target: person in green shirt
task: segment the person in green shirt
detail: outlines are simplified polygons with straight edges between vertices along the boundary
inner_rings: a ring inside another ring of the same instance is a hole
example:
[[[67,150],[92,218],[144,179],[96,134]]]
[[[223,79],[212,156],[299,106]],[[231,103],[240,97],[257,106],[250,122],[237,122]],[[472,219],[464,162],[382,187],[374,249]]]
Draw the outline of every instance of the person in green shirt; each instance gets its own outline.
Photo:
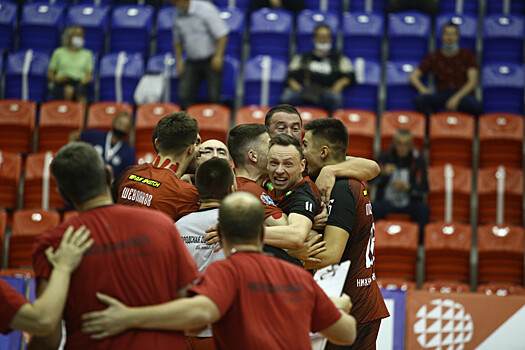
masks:
[[[91,84],[93,76],[93,56],[91,51],[84,48],[84,31],[82,27],[76,26],[70,26],[64,31],[63,38],[63,46],[56,48],[53,53],[50,62],[47,76],[50,81],[54,83],[53,94],[53,99],[62,100],[75,100],[86,104],[89,85]]]

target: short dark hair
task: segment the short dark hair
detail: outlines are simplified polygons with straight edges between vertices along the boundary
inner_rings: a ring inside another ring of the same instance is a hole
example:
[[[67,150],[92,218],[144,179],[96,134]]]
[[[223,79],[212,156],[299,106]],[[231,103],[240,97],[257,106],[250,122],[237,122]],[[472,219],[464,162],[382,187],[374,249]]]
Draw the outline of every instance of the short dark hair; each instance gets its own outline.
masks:
[[[304,154],[302,148],[302,147],[299,141],[293,137],[287,134],[279,134],[270,139],[269,149],[271,149],[274,145],[287,146],[291,145],[295,147],[298,151],[300,155],[301,159],[304,159]]]
[[[199,194],[199,198],[202,200],[211,199],[216,199],[221,200],[229,194],[234,181],[234,177],[232,168],[230,162],[225,159],[219,158],[211,158],[200,165],[197,170],[195,175],[196,187]]]
[[[235,192],[225,198],[221,204],[219,211],[219,226],[221,235],[233,243],[248,243],[253,241],[262,233],[265,216],[264,208],[260,200],[252,194],[247,192]]]
[[[316,25],[313,32],[314,36],[316,35],[318,30],[324,28],[328,29],[331,33],[331,28],[328,24],[324,23],[319,23],[321,24]]]
[[[328,144],[333,152],[334,159],[340,161],[344,161],[346,157],[346,153],[349,138],[348,131],[344,124],[339,119],[331,118],[319,118],[321,119],[316,119],[309,122],[304,125],[304,129],[307,131],[312,131],[312,135],[314,138],[313,142],[318,146],[320,141]]]
[[[459,26],[455,23],[451,21],[450,21],[443,25],[441,32],[442,35],[446,27],[454,27],[459,35],[460,33]]]
[[[197,121],[184,111],[180,111],[163,117],[158,123],[156,127],[158,143],[158,152],[164,154],[180,155],[187,147],[196,141],[199,128],[198,127]]]
[[[103,193],[108,187],[108,181],[104,163],[100,155],[91,144],[83,142],[71,142],[60,149],[55,156],[51,165],[52,173],[62,193],[76,203],[81,204]]]
[[[282,112],[285,113],[292,114],[296,114],[299,118],[301,124],[302,126],[302,121],[301,116],[299,112],[294,106],[287,104],[280,104],[276,106],[275,106],[268,111],[265,117],[265,125],[267,129],[269,128],[271,121],[272,116],[276,113]]]
[[[260,147],[259,139],[260,135],[267,132],[265,125],[253,123],[254,124],[243,124],[236,126],[229,131],[227,145],[230,155],[236,167],[241,167],[245,165],[246,161],[246,154],[250,149],[254,149],[258,150]]]
[[[156,153],[158,153],[158,150],[155,144],[155,140],[157,139],[158,134],[157,130],[158,124],[157,124],[152,134],[152,140],[153,146],[155,150]]]

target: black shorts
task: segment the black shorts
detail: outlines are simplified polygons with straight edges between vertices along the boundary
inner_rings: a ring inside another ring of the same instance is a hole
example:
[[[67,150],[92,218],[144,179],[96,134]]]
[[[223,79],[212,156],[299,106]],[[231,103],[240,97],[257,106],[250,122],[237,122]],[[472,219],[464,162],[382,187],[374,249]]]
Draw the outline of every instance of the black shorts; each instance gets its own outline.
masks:
[[[53,91],[53,99],[58,100],[64,100],[64,92],[65,86],[69,85],[73,86],[75,90],[74,94],[75,98],[79,95],[87,97],[89,92],[89,84],[81,84],[79,80],[70,79],[68,82],[60,83],[55,83]]]

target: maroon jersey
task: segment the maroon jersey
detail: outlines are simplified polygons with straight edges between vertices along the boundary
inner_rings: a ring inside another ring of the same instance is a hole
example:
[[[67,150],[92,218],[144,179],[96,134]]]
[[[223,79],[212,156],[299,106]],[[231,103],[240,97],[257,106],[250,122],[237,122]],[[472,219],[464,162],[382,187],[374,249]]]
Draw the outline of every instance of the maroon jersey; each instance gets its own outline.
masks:
[[[265,210],[265,218],[272,216],[276,219],[282,217],[283,212],[280,208],[276,206],[273,200],[269,194],[260,186],[254,181],[244,177],[239,177],[236,178],[238,191],[248,192],[254,195],[263,203]]]
[[[28,302],[25,298],[14,289],[4,280],[0,279],[0,303],[1,307],[0,318],[0,333],[7,334],[10,330],[9,326],[12,320],[21,307]]]
[[[275,203],[282,211],[288,215],[292,213],[300,214],[309,218],[313,222],[315,217],[321,210],[321,204],[322,202],[320,193],[315,184],[309,177],[305,177],[304,179],[283,195],[277,197],[273,186],[270,181],[266,185],[268,192],[273,198]]]

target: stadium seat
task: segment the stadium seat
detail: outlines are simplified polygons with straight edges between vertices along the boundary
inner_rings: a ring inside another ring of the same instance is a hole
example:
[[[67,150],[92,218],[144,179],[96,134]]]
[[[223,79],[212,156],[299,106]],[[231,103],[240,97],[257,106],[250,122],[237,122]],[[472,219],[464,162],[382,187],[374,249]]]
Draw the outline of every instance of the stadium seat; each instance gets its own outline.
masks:
[[[381,80],[381,63],[371,60],[365,60],[361,58],[357,58],[353,60],[356,81],[352,86],[343,90],[344,102],[344,108],[363,109],[376,112],[378,108],[378,90]]]
[[[287,76],[287,65],[284,60],[267,56],[257,56],[245,61],[244,68],[244,105],[274,106],[278,104],[286,82]]]
[[[32,151],[33,138],[36,116],[36,103],[32,102],[17,100],[8,100],[0,100],[0,150],[14,152],[28,153]]]
[[[254,123],[263,124],[265,123],[265,116],[269,109],[268,107],[264,107],[252,105],[253,106],[246,106],[238,108],[235,112],[235,125]]]
[[[389,278],[385,278],[379,277],[376,281],[380,289],[391,290],[400,290],[404,291],[411,290],[416,290],[417,284],[416,286],[416,282],[401,279]]]
[[[376,13],[367,13],[360,10],[355,12],[345,12],[343,15],[343,53],[352,59],[359,57],[369,60],[381,61],[381,47],[384,31],[384,15]]]
[[[361,11],[379,13],[385,13],[387,6],[387,0],[350,0],[350,12]]]
[[[523,64],[515,63],[494,63],[485,65],[482,71],[483,91],[483,107],[485,113],[500,112],[519,114],[524,114],[524,105],[523,98],[525,87],[525,69]]]
[[[430,35],[431,21],[429,15],[414,11],[407,11],[405,12],[393,13],[389,14],[389,60],[410,60],[419,61],[425,57],[428,51],[428,42]]]
[[[50,58],[48,54],[31,50],[18,51],[8,54],[6,67],[5,92],[5,98],[12,99],[21,99],[25,101],[29,100],[36,102],[41,102],[46,99],[47,91],[47,74]]]
[[[416,277],[417,254],[419,234],[419,229],[417,223],[407,222],[400,222],[383,220],[375,223],[375,240],[374,253],[376,258],[375,263],[376,274],[384,278],[398,278],[408,280],[415,281]]]
[[[144,66],[144,61],[141,53],[129,54],[122,52],[117,53],[111,53],[103,56],[100,65],[100,101],[111,101],[133,103],[133,97],[135,89],[139,81],[143,74]]]
[[[158,122],[161,119],[166,115],[180,111],[180,107],[177,105],[169,103],[152,103],[150,104],[145,104],[141,105],[137,108],[137,112],[135,126],[135,148],[137,152],[155,152],[152,143],[152,136]]]
[[[18,16],[18,8],[17,4],[11,3],[3,0],[0,4],[0,51],[12,51],[14,47],[14,41],[16,33],[17,24]]]
[[[0,208],[16,209],[18,204],[18,192],[22,166],[22,158],[20,154],[8,152],[0,150]]]
[[[370,111],[355,109],[343,109],[335,111],[333,117],[342,121],[347,128],[349,135],[349,141],[346,153],[352,156],[374,159],[374,141],[376,130],[376,125],[377,117],[375,113]]]
[[[240,62],[237,58],[229,55],[224,55],[224,62],[222,79],[221,94],[221,101],[227,101],[233,103],[235,99],[236,95],[236,90],[239,73]],[[207,83],[206,79],[202,84],[199,91],[198,90],[197,99],[199,101],[208,101]]]
[[[486,10],[486,14],[521,14],[525,13],[525,3],[521,0],[493,0],[487,1]]]
[[[470,284],[455,281],[445,280],[435,280],[433,281],[427,281],[422,284],[421,289],[433,293],[440,293],[444,294],[453,293],[469,293],[471,290]]]
[[[228,25],[229,30],[227,45],[224,53],[239,60],[242,56],[242,51],[244,34],[246,27],[246,12],[238,8],[230,8],[224,7],[219,9],[220,11],[220,18]]]
[[[478,283],[495,282],[502,282],[523,285],[524,265],[524,253],[525,235],[523,227],[518,226],[506,225],[501,226],[495,225],[483,225],[478,227],[477,241],[478,249]]]
[[[110,52],[116,52],[125,51],[131,53],[139,53],[146,57],[149,53],[151,38],[151,32],[153,24],[153,20],[154,8],[148,5],[122,5],[113,8],[110,27]]]
[[[243,10],[245,13],[250,7],[250,0],[215,0],[213,1],[217,7],[222,7],[237,8]]]
[[[418,67],[418,62],[414,61],[404,61],[388,61],[386,67],[386,110],[405,109],[410,110],[414,109],[414,99],[417,95],[417,91],[410,83],[408,79],[413,70]],[[427,81],[424,77],[422,81]]]
[[[50,167],[53,157],[53,153],[49,151],[47,152],[41,152],[28,155],[25,166],[25,175],[23,201],[23,208],[39,208],[46,209],[53,208],[62,210],[64,207],[64,202],[58,193],[56,183],[51,173]]]
[[[330,117],[329,116],[329,112],[321,108],[304,106],[297,106],[297,109],[300,113],[303,124],[303,125],[308,122],[315,119],[326,118]]]
[[[105,53],[106,36],[108,31],[109,17],[110,6],[102,5],[97,6],[89,5],[77,5],[69,7],[66,18],[66,22],[67,26],[76,25],[83,27],[84,31],[85,47],[95,53]]]
[[[478,0],[440,0],[440,13],[446,13],[465,14],[477,16],[478,14]],[[490,0],[489,2],[494,0]]]
[[[107,102],[97,102],[99,103],[94,103],[89,106],[86,128],[91,129],[97,129],[103,131],[107,131],[112,128],[112,124],[114,117],[120,113],[125,112],[131,115],[133,114],[133,107],[129,104],[125,103]]]
[[[429,138],[430,160],[430,166],[449,164],[462,166],[471,167],[473,162],[473,155],[472,150],[475,133],[475,117],[469,114],[458,112],[441,112],[430,115]]]
[[[7,252],[6,249],[5,240],[7,224],[7,212],[3,209],[0,208],[0,270],[4,267],[3,258]]]
[[[231,116],[231,109],[222,105],[214,104],[196,104],[191,106],[187,109],[187,113],[193,117],[199,123],[199,132],[203,141],[211,139],[216,139],[226,143],[227,134],[230,126]]]
[[[40,112],[38,132],[38,145],[37,149],[40,151],[57,151],[63,146],[68,143],[68,137],[71,132],[82,128],[84,123],[85,109],[85,105],[79,102],[67,101],[57,101],[46,102],[41,105]]]
[[[67,221],[74,217],[78,216],[78,211],[74,210],[70,210],[63,213],[63,217],[62,222]]]
[[[165,79],[169,80],[169,85],[165,80],[164,87],[164,92],[163,101],[168,102],[179,103],[178,88],[178,76],[176,68],[176,60],[172,52],[166,52],[159,54],[153,56],[148,59],[147,64],[146,71],[150,73],[164,74]]]
[[[32,49],[50,54],[56,47],[60,46],[60,37],[64,24],[64,5],[60,4],[44,3],[27,3],[23,5],[22,14],[20,24],[20,38],[19,47],[21,50]]]
[[[408,111],[387,111],[382,114],[380,121],[381,141],[381,150],[387,150],[390,146],[392,142],[394,134],[397,130],[404,129],[411,131],[413,138],[414,147],[417,147],[421,152],[423,149],[423,142],[425,137],[426,119],[424,115],[418,112]]]
[[[491,167],[478,170],[478,179],[477,183],[478,197],[478,222],[483,223],[493,222],[504,223],[510,223],[519,225],[523,225],[523,173],[522,169],[507,168],[503,166]]]
[[[524,133],[524,124],[522,116],[513,114],[493,113],[480,116],[479,121],[479,143],[480,167],[491,167],[501,165],[512,168],[522,168],[523,158],[522,152]]]
[[[472,171],[470,168],[450,165],[428,167],[428,180],[429,184],[428,203],[430,210],[430,221],[451,221],[469,223],[471,212],[470,207],[472,188]]]
[[[482,293],[488,296],[496,296],[519,295],[525,295],[525,287],[513,284],[503,283],[488,283],[484,284],[478,285],[477,290],[478,293]]]
[[[172,53],[173,51],[173,29],[175,12],[176,10],[174,6],[170,5],[163,7],[157,11],[156,25],[157,33],[157,54]]]
[[[524,30],[524,19],[523,15],[512,14],[506,15],[497,14],[485,16],[483,23],[483,59],[484,63],[499,62],[513,62],[523,64],[523,48],[525,31]]]
[[[136,155],[136,163],[140,165],[141,164],[148,163],[152,163],[154,160],[156,156],[157,155],[153,152],[137,152]]]
[[[81,4],[87,4],[108,5],[112,5],[116,3],[116,0],[78,0],[78,3]]]
[[[335,48],[337,40],[337,34],[339,30],[339,18],[337,13],[317,10],[306,9],[300,12],[297,17],[296,40],[297,52],[300,53],[311,51],[313,50],[313,44],[312,40],[316,26],[324,23],[330,27],[332,35],[332,44]]]
[[[470,225],[455,223],[447,223],[439,222],[427,224],[425,228],[424,246],[425,250],[425,280],[451,280],[465,282],[470,281],[470,257],[472,234]]]
[[[443,26],[448,23],[451,22],[459,26],[460,40],[460,46],[468,49],[475,53],[476,53],[476,41],[478,29],[478,24],[477,15],[470,15],[464,14],[464,15],[445,13],[438,16],[436,20],[436,47],[439,48],[442,46],[441,39],[441,34]]]
[[[12,234],[9,243],[8,267],[21,267],[32,266],[31,254],[36,236],[50,228],[54,227],[60,223],[60,216],[58,212],[38,209],[33,209],[29,210],[21,210],[15,211],[13,218],[13,223]]]
[[[260,55],[268,55],[274,58],[288,60],[289,54],[290,38],[293,26],[293,15],[287,10],[263,8],[252,12],[250,20],[250,38],[251,58]]]

